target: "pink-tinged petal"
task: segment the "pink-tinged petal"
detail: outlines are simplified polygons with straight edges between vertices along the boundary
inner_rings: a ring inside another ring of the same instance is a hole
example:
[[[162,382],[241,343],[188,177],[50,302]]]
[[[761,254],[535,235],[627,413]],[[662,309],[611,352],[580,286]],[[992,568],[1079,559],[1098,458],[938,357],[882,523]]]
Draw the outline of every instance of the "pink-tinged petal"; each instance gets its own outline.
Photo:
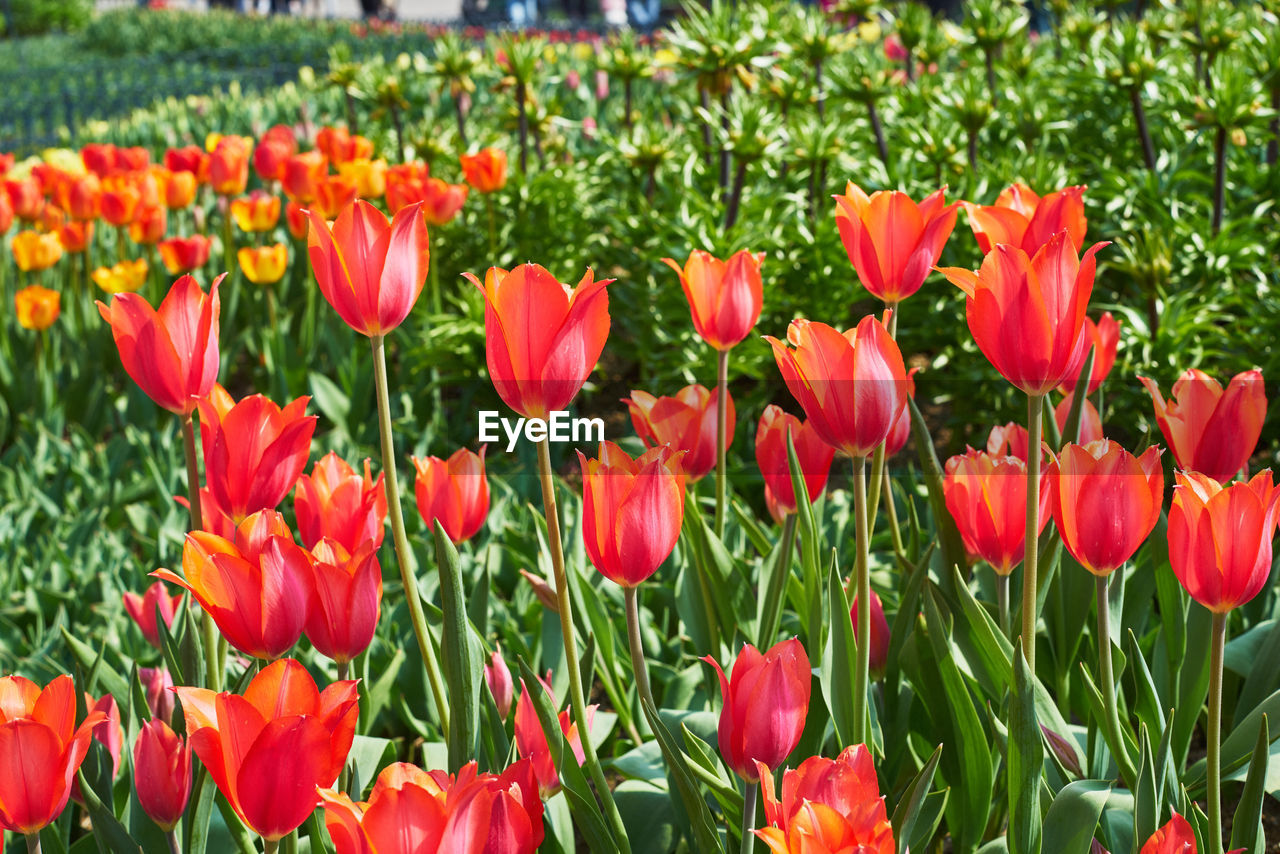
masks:
[[[329,762],[329,734],[318,719],[309,717],[290,717],[271,721],[259,734],[237,772],[237,793],[243,816],[249,827],[269,841],[280,839],[305,822],[320,802],[316,787],[333,782],[324,778]]]
[[[389,243],[381,273],[378,313],[380,330],[384,334],[400,325],[413,307],[425,283],[430,259],[428,231],[422,216],[421,202],[401,209],[395,215],[391,223]]]
[[[609,334],[610,322],[606,287],[613,279],[593,280],[591,270],[586,277],[574,292],[567,313],[547,352],[540,376],[543,398],[547,412],[564,409],[577,393],[596,365]]]
[[[352,273],[349,264],[324,218],[315,210],[308,210],[308,251],[313,271],[322,294],[343,320],[354,330],[365,335],[371,334],[366,320],[361,314],[352,282]]]

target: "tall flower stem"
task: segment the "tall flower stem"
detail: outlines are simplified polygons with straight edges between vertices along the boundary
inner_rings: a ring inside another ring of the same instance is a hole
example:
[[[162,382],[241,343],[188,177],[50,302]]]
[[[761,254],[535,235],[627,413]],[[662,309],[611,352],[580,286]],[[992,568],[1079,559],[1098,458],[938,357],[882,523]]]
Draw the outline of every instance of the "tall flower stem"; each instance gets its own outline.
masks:
[[[389,513],[393,534],[395,551],[412,624],[442,728],[447,737],[449,726],[449,709],[446,702],[434,638],[430,633],[421,604],[411,553],[405,531],[395,459],[386,368],[384,335],[370,336],[372,346],[382,454]]]
[[[38,832],[25,835],[28,854],[41,854],[41,844],[39,834]]]
[[[338,790],[342,792],[349,792],[349,788],[351,780],[351,771],[348,763],[344,761],[343,766],[339,775],[338,786]],[[337,682],[345,681],[349,678],[350,665],[349,661],[337,662]]]
[[[490,258],[495,264],[497,260],[497,249],[496,228],[494,204],[491,194],[485,194],[485,199],[487,211],[488,225],[489,253]]]
[[[871,635],[870,618],[869,545],[869,527],[866,475],[866,456],[853,457],[854,505],[856,549],[855,569],[857,593],[857,636],[860,640],[856,645],[857,657],[855,671],[853,716],[854,720],[852,743],[857,744],[866,744],[867,698],[869,679],[870,640]]]
[[[729,350],[718,351],[718,377],[716,405],[717,411],[716,499],[715,528],[717,537],[723,538],[725,526],[726,482],[726,444],[728,411],[727,400],[728,366]]]
[[[639,626],[638,603],[638,588],[628,587],[623,590],[629,647],[638,692],[641,700],[657,708],[652,696],[643,649]]]
[[[1207,790],[1209,825],[1207,837],[1208,854],[1222,854],[1221,770],[1220,759],[1222,684],[1227,614],[1215,612],[1212,617],[1210,679],[1208,702],[1208,730],[1206,734]]]
[[[1028,447],[1026,505],[1021,636],[1023,653],[1029,669],[1034,675],[1037,612],[1039,505],[1043,408],[1044,395],[1028,395]]]
[[[1011,630],[1009,603],[1009,575],[997,574],[995,580],[999,623],[1002,633],[1006,638],[1010,638]]]
[[[744,801],[741,831],[741,854],[751,854],[754,850],[755,836],[753,832],[755,828],[759,783],[753,783],[745,780],[744,791]]]
[[[540,482],[543,498],[549,548],[555,577],[557,599],[566,664],[570,679],[570,698],[573,720],[577,725],[585,757],[584,763],[595,785],[615,842],[629,854],[627,834],[589,735],[590,729],[586,713],[586,705],[576,646],[575,634],[562,545],[548,440],[544,438],[537,445]],[[637,682],[644,678],[642,698],[648,693],[647,675],[643,676],[643,656],[640,660],[641,667],[637,669]],[[636,648],[633,644],[632,655],[635,663]],[[630,607],[636,607],[632,598]],[[635,629],[638,640],[638,624]]]
[[[264,839],[264,854],[276,854],[279,848],[280,844],[279,840],[268,840]]]
[[[181,854],[181,848],[177,836],[176,831],[171,829],[166,835],[169,847],[170,854]]]
[[[1099,647],[1099,675],[1101,680],[1108,733],[1114,748],[1115,758],[1123,781],[1132,789],[1136,782],[1136,771],[1125,749],[1122,737],[1115,690],[1115,682],[1112,660],[1108,590],[1110,575],[1096,577],[1097,640]]]
[[[195,431],[193,415],[189,413],[182,417],[183,444],[187,475],[190,531],[203,531],[199,465],[196,451]],[[218,654],[218,632],[213,620],[207,612],[202,612],[201,625],[205,659],[206,688],[216,691],[221,690],[221,660]]]

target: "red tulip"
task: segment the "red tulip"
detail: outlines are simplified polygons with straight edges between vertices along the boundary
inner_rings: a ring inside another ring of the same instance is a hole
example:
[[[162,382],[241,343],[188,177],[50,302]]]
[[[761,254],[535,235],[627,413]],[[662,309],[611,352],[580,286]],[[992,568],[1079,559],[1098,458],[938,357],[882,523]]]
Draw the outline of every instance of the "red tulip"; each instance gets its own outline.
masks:
[[[4,184],[14,214],[21,220],[25,222],[34,222],[39,216],[41,210],[44,206],[44,200],[40,185],[36,179],[29,177],[22,179],[5,179]]]
[[[432,456],[425,459],[412,458],[417,474],[415,482],[415,496],[420,515],[430,530],[438,520],[452,542],[456,544],[469,539],[479,531],[489,512],[489,487],[484,465],[484,454],[487,447],[482,446],[479,455],[462,447],[446,460]]]
[[[1267,404],[1261,371],[1252,370],[1236,374],[1224,391],[1218,382],[1203,372],[1193,369],[1183,373],[1173,387],[1171,400],[1166,403],[1154,381],[1144,377],[1138,377],[1152,396],[1157,421],[1179,467],[1204,474],[1223,484],[1245,467],[1256,446],[1266,414]]]
[[[1105,439],[1084,445],[1066,444],[1048,472],[1054,519],[1066,548],[1084,568],[1099,576],[1108,575],[1131,557],[1153,529],[1160,516],[1163,496],[1163,471],[1160,464],[1160,449],[1151,447],[1137,459],[1115,443]]]
[[[810,501],[816,501],[825,488],[834,456],[834,448],[821,439],[811,423],[802,424],[798,418],[783,411],[780,407],[771,404],[765,408],[757,428],[755,440],[755,455],[768,492],[781,511],[788,514],[797,512],[797,501],[792,484],[787,449],[787,434],[791,436]]]
[[[285,218],[287,229],[292,237],[297,240],[306,239],[310,225],[307,212],[302,206],[290,200],[285,206]]]
[[[137,210],[134,219],[129,225],[129,234],[131,239],[140,245],[151,246],[158,244],[165,236],[167,229],[167,213],[165,207],[158,205],[140,205]]]
[[[126,372],[157,405],[182,416],[190,415],[200,399],[208,395],[215,382],[219,366],[218,325],[220,307],[217,290],[223,276],[216,278],[206,295],[191,276],[183,276],[174,283],[157,312],[139,294],[125,293],[115,295],[109,308],[101,302],[97,303],[101,316],[109,323]]]
[[[274,509],[293,488],[308,461],[316,417],[303,415],[309,398],[301,397],[282,408],[262,395],[253,395],[235,403],[219,386],[199,404],[205,473],[210,492],[219,508],[237,523],[258,510]]]
[[[230,645],[254,658],[273,660],[288,652],[297,642],[307,621],[313,582],[310,556],[293,542],[292,536],[281,515],[270,510],[247,517],[237,529],[234,541],[202,531],[188,533],[183,554],[183,578],[163,567],[151,575],[176,584],[190,591],[215,623]]]
[[[71,221],[58,228],[57,233],[58,240],[65,252],[70,253],[83,253],[91,243],[94,233],[94,223],[87,221],[81,222]],[[4,229],[0,228],[0,234]]]
[[[1194,472],[1176,473],[1176,486],[1168,524],[1169,555],[1174,573],[1192,598],[1214,613],[1225,613],[1253,599],[1266,583],[1272,565],[1272,541],[1280,514],[1280,488],[1273,486],[1271,474],[1267,469],[1246,482],[1237,482],[1225,487],[1206,475]]]
[[[178,275],[198,270],[208,263],[212,245],[211,239],[199,234],[186,237],[173,237],[160,241],[157,246],[164,267],[172,275]]]
[[[1014,456],[997,457],[970,449],[964,454],[951,457],[945,465],[944,494],[946,506],[955,521],[967,552],[988,562],[998,574],[1007,576],[1024,559],[1027,489],[1026,462]],[[1049,495],[1047,473],[1043,473],[1039,485],[1039,522],[1041,531],[1049,515]]]
[[[176,695],[172,692],[173,684],[172,677],[164,667],[154,668],[142,667],[137,670],[143,688],[146,702],[152,718],[171,723]]]
[[[133,752],[134,781],[139,803],[145,813],[165,831],[169,832],[176,826],[186,809],[192,782],[190,746],[162,720],[156,719],[143,725],[135,743]]]
[[[383,335],[399,326],[412,308],[425,283],[429,262],[427,231],[418,206],[410,206],[399,211],[389,225],[384,215],[367,202],[357,201],[341,211],[331,229],[315,210],[309,212],[310,224],[308,247],[313,269],[321,291],[343,320],[357,332],[370,337]]]
[[[0,237],[8,232],[12,225],[15,216],[13,204],[8,195],[0,185]]]
[[[490,377],[503,400],[518,413],[528,418],[544,418],[552,411],[563,410],[580,389],[602,352],[610,327],[606,287],[613,279],[597,280],[589,268],[576,288],[570,289],[538,264],[524,264],[509,272],[495,266],[487,271],[483,285],[470,273],[464,274],[485,294],[486,358]]]
[[[484,666],[484,678],[493,698],[501,719],[505,722],[509,714],[513,699],[514,687],[511,673],[502,656],[500,648],[490,654],[489,661]]]
[[[845,747],[836,760],[820,757],[807,758],[798,768],[783,773],[781,801],[776,797],[773,778],[768,767],[761,764],[760,771],[766,827],[753,832],[776,854],[896,854],[893,832],[879,788],[871,756],[863,744]]]
[[[359,188],[355,180],[342,175],[323,176],[314,186],[314,197],[309,206],[309,211],[327,222],[334,220],[347,208],[355,203],[359,194]]]
[[[715,668],[719,677],[723,700],[718,729],[719,749],[724,760],[735,773],[752,783],[760,778],[760,768],[773,769],[781,765],[798,744],[808,712],[811,683],[810,663],[803,646],[794,638],[777,644],[763,654],[747,643],[740,652],[728,679],[712,655],[701,658]]]
[[[1078,376],[1090,342],[1083,330],[1085,311],[1093,287],[1096,264],[1093,255],[1108,243],[1096,243],[1079,259],[1066,231],[1056,234],[1031,257],[1015,246],[997,245],[985,258],[978,273],[960,268],[945,268],[940,271],[967,295],[968,325],[979,348],[1004,377],[1028,395],[1042,395],[1071,377]]]
[[[887,664],[891,633],[880,597],[872,590],[870,596],[871,633],[870,645],[870,673],[873,678],[879,678],[884,672]],[[858,640],[857,616],[858,598],[856,594],[852,598],[850,613],[855,640]]]
[[[358,712],[356,681],[335,682],[320,692],[305,667],[290,658],[272,663],[252,679],[243,696],[195,688],[176,688],[182,701],[190,745],[242,822],[266,840],[278,840],[302,824],[319,804],[318,786],[332,786],[345,762],[353,740]]]
[[[761,271],[764,254],[740,250],[724,262],[703,250],[693,250],[683,269],[671,258],[661,259],[678,274],[689,305],[696,332],[716,350],[727,351],[742,341],[752,330],[761,314],[763,293]]]
[[[855,457],[869,456],[887,437],[906,404],[907,378],[899,347],[878,319],[868,315],[854,329],[842,333],[825,324],[801,319],[793,320],[788,329],[788,342],[797,349],[792,350],[772,337],[766,337],[772,346],[777,364],[790,391],[805,411],[808,421],[823,440],[838,450]]]
[[[542,796],[547,799],[560,790],[561,782],[538,715],[523,679],[520,679],[521,695],[516,705],[514,731],[517,752],[520,757],[530,761]],[[585,754],[577,724],[571,721],[570,712],[566,710],[559,713],[558,719],[561,730],[577,764],[581,765],[585,758]],[[539,677],[539,682],[554,709],[557,704],[548,680]],[[587,725],[590,730],[597,706],[593,704],[586,708]]]
[[[263,181],[275,181],[282,177],[285,161],[297,152],[297,141],[291,129],[278,125],[270,129],[263,137],[255,148],[253,154],[253,165],[255,171]]]
[[[349,662],[366,649],[371,642],[379,619],[382,590],[381,570],[372,541],[366,541],[353,553],[348,553],[343,544],[325,538],[313,548],[311,598],[307,613],[305,633],[318,652],[340,664]]]
[[[129,592],[123,593],[123,603],[126,611],[138,626],[146,639],[154,648],[162,649],[156,616],[158,612],[166,627],[171,627],[178,607],[181,603],[183,597],[181,593],[171,597],[166,586],[162,581],[156,581],[147,588],[142,596]]]
[[[1095,356],[1086,394],[1091,395],[1096,392],[1112,368],[1116,358],[1119,339],[1120,322],[1109,312],[1105,312],[1097,323],[1086,317],[1084,323],[1084,329],[1088,339],[1087,347],[1092,345]],[[1060,390],[1069,394],[1073,392],[1077,385],[1079,377],[1069,377],[1060,385]]]
[[[717,445],[718,391],[711,391],[700,385],[689,385],[672,397],[656,397],[644,391],[633,391],[629,400],[624,400],[629,410],[635,431],[647,447],[670,445],[673,450],[686,452],[680,462],[681,470],[694,483],[712,471],[716,463]],[[726,392],[727,420],[725,447],[732,446],[736,414],[731,395]]]
[[[43,689],[21,676],[0,677],[0,827],[22,834],[32,834],[54,821],[62,812],[69,798],[76,773],[88,751],[94,729],[106,719],[101,711],[90,711],[79,727],[75,727],[76,710],[75,689],[70,676],[58,676]]]
[[[251,141],[246,138],[233,135],[221,136],[210,156],[210,183],[215,193],[224,196],[234,196],[242,194],[246,188],[248,180]]]
[[[307,548],[314,548],[321,539],[328,538],[340,543],[348,552],[356,551],[363,542],[371,541],[376,551],[384,539],[387,502],[383,474],[379,475],[376,481],[371,478],[369,460],[365,459],[363,477],[332,451],[315,464],[310,475],[300,475],[294,495],[294,504],[300,538]]]
[[[1170,821],[1155,831],[1142,846],[1140,854],[1196,854],[1197,846],[1194,830],[1188,821],[1177,813],[1173,813]]]
[[[316,198],[317,186],[327,176],[328,164],[323,153],[317,150],[292,155],[284,162],[282,174],[282,188],[291,201],[305,205],[311,203]]]
[[[679,454],[666,445],[649,449],[634,461],[614,443],[602,442],[597,459],[589,459],[578,453],[583,476],[583,538],[588,559],[605,577],[624,587],[635,587],[653,574],[670,554],[680,533],[684,515],[685,480],[679,461]]]
[[[96,175],[89,173],[83,176],[71,177],[58,188],[59,205],[73,220],[82,221],[96,220],[101,214],[101,183]]]
[[[180,148],[167,150],[164,157],[165,166],[172,172],[187,172],[196,176],[198,183],[204,184],[209,181],[210,161],[209,154],[198,146],[192,145]]]
[[[150,166],[150,151],[143,146],[133,146],[131,147],[120,147],[116,149],[116,159],[117,167],[126,171],[144,171]]]
[[[371,158],[373,153],[373,145],[370,140],[362,136],[350,133],[346,128],[327,126],[318,131],[315,146],[336,164]]]
[[[917,205],[904,193],[897,191],[878,191],[869,197],[857,186],[849,181],[845,196],[837,196],[836,223],[850,261],[862,285],[872,294],[886,303],[894,304],[916,293],[936,263],[954,227],[959,203],[945,205],[945,187],[928,196]]]
[[[428,225],[440,226],[452,221],[465,203],[468,193],[468,187],[464,184],[450,184],[438,178],[427,178],[421,185],[421,194],[419,198],[423,203],[422,209],[424,217]],[[390,190],[388,196],[388,203],[391,204]]]
[[[1001,193],[993,206],[981,206],[967,202],[963,203],[969,215],[971,228],[983,253],[988,254],[997,244],[1011,244],[1031,255],[1058,233],[1065,229],[1077,253],[1082,248],[1087,226],[1083,202],[1084,186],[1072,186],[1049,194],[1041,198],[1026,185],[1015,183]]]
[[[110,143],[89,143],[81,148],[81,160],[87,170],[101,178],[117,169],[117,147]]]
[[[503,188],[506,182],[507,156],[505,152],[490,146],[474,154],[464,154],[460,156],[460,163],[466,182],[479,192],[485,194],[491,193]]]

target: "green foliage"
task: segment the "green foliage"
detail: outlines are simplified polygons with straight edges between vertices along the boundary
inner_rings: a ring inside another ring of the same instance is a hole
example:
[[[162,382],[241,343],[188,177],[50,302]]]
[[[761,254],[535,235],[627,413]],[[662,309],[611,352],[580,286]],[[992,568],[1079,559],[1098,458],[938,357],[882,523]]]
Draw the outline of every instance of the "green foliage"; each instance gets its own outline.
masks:
[[[72,33],[84,29],[90,22],[93,10],[92,0],[10,0],[7,9],[9,17],[0,14],[0,35],[23,37],[58,32]]]

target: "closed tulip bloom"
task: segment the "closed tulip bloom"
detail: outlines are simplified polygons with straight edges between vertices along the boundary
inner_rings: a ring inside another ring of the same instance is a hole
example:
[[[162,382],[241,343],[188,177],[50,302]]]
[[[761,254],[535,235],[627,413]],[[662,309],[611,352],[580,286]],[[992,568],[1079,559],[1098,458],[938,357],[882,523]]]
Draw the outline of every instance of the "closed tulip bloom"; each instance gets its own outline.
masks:
[[[1164,481],[1159,448],[1151,447],[1139,457],[1134,457],[1116,443],[1105,439],[1084,445],[1066,444],[1048,473],[1055,522],[1066,548],[1084,568],[1096,575],[1105,576],[1124,564],[1136,551],[1153,529],[1161,514]]]
[[[253,395],[233,404],[228,396],[223,392],[200,402],[201,435],[208,486],[218,506],[238,523],[251,513],[276,507],[292,489],[308,462],[316,417],[304,415],[309,397],[298,398],[282,408],[262,395]]]
[[[277,841],[301,825],[320,803],[316,788],[331,786],[344,765],[353,740],[358,713],[356,681],[333,682],[321,692],[306,669],[294,659],[284,659],[265,667],[250,683],[243,696],[195,688],[178,688],[191,747],[236,813],[249,828],[266,840]]]
[[[478,532],[487,517],[490,504],[489,487],[484,465],[485,446],[481,446],[479,455],[464,448],[458,450],[446,460],[436,457],[412,458],[417,473],[415,481],[415,499],[420,514],[429,531],[437,520],[455,545],[469,539]]]
[[[252,158],[254,170],[263,181],[274,181],[282,179],[286,160],[297,152],[297,141],[291,130],[284,128],[278,133],[274,132],[279,126],[270,130],[255,147]]]
[[[588,558],[603,575],[623,587],[635,587],[653,574],[670,554],[680,533],[684,513],[685,483],[678,452],[665,445],[649,449],[634,461],[614,443],[602,442],[597,460],[578,454],[583,476],[583,537]]]
[[[57,235],[53,233],[43,233],[30,230],[18,232],[12,239],[11,250],[18,268],[23,272],[38,272],[54,266],[62,257],[63,251]]]
[[[764,254],[739,250],[724,262],[703,250],[693,250],[683,269],[671,258],[661,259],[677,273],[689,304],[695,329],[704,340],[717,350],[726,351],[740,343],[753,329],[761,313],[763,292],[761,273]]]
[[[365,199],[376,199],[385,196],[387,184],[387,164],[385,160],[372,160],[365,157],[337,164],[339,174],[354,185],[358,196]]]
[[[490,654],[489,660],[484,666],[484,677],[489,690],[493,698],[501,720],[506,721],[513,701],[514,687],[511,673],[503,658],[500,648]]]
[[[644,391],[633,391],[630,399],[625,400],[636,433],[646,446],[670,445],[673,450],[686,452],[680,463],[681,471],[694,483],[715,468],[717,448],[718,391],[709,390],[699,384],[684,387],[673,397],[656,397]],[[732,445],[736,414],[731,395],[726,394],[727,413],[725,447]]]
[[[733,771],[751,784],[760,779],[761,767],[772,770],[781,765],[798,744],[808,712],[811,683],[810,663],[803,646],[793,638],[777,644],[762,655],[755,647],[747,643],[740,652],[728,679],[712,655],[701,658],[715,668],[719,677],[723,701],[718,728],[718,740],[721,756]]]
[[[290,156],[285,162],[281,179],[284,191],[290,200],[306,205],[316,198],[316,187],[327,175],[328,163],[323,153],[316,150]]]
[[[1214,613],[1225,613],[1252,600],[1266,584],[1272,562],[1272,542],[1280,515],[1280,488],[1273,486],[1271,472],[1267,469],[1246,482],[1237,482],[1225,487],[1212,478],[1196,472],[1178,472],[1168,526],[1169,556],[1175,575],[1192,598]]]
[[[237,261],[242,272],[252,284],[275,284],[283,278],[288,266],[288,248],[283,242],[259,247],[243,247],[237,250]]]
[[[164,176],[163,187],[163,203],[169,210],[180,210],[191,206],[194,201],[198,183],[196,175],[186,171],[169,172]]]
[[[140,205],[133,220],[129,225],[129,233],[132,240],[140,245],[155,245],[164,238],[167,230],[167,216],[166,209],[161,206]]]
[[[881,598],[872,590],[870,596],[870,613],[871,617],[870,660],[869,667],[872,678],[881,678],[887,666],[888,654],[891,637],[890,628],[884,612]],[[853,595],[850,613],[855,640],[861,642],[858,636],[857,619],[858,597]]]
[[[825,488],[835,452],[834,448],[823,440],[812,426],[785,412],[780,407],[771,404],[765,408],[757,428],[755,440],[755,456],[767,489],[780,510],[788,515],[797,511],[797,501],[791,479],[786,437],[790,434],[811,502],[816,500]]]
[[[517,752],[521,759],[529,759],[537,780],[538,787],[545,800],[561,790],[561,782],[538,715],[523,679],[520,679],[521,695],[516,705],[514,727],[514,734]],[[571,719],[569,710],[559,712],[558,720],[561,730],[577,764],[581,765],[585,758],[582,736],[576,724]],[[540,688],[545,692],[552,708],[556,708],[557,704],[548,680],[539,677]],[[598,705],[592,704],[586,708],[587,726],[591,728]]]
[[[275,228],[280,216],[281,202],[279,197],[256,189],[248,195],[231,200],[231,214],[240,230],[249,233],[256,233],[269,231]]]
[[[92,173],[81,176],[71,176],[59,186],[57,194],[59,206],[74,220],[79,221],[96,220],[101,214],[101,183],[98,177]]]
[[[1115,363],[1119,341],[1120,323],[1110,312],[1105,312],[1096,323],[1086,316],[1084,326],[1088,341],[1086,348],[1092,346],[1095,356],[1092,370],[1088,382],[1087,395],[1093,395],[1102,384]],[[1069,377],[1060,385],[1060,390],[1068,394],[1072,393],[1078,384],[1078,377]]]
[[[162,581],[155,581],[140,595],[127,591],[123,595],[123,605],[128,615],[137,625],[148,643],[157,649],[162,649],[157,620],[157,613],[167,628],[172,626],[177,610],[182,601],[183,594],[170,595],[167,587]]]
[[[467,198],[469,190],[466,184],[450,184],[438,178],[427,178],[423,183],[421,196],[423,216],[428,225],[437,226],[444,225],[453,220],[461,209]]]
[[[25,222],[34,222],[39,216],[41,210],[44,206],[44,197],[39,183],[33,176],[21,179],[7,179],[4,183],[4,188],[14,213],[19,219]]]
[[[610,326],[606,287],[613,279],[596,280],[590,268],[575,289],[568,287],[539,265],[526,263],[509,272],[495,267],[487,270],[483,285],[470,272],[465,274],[485,295],[486,360],[490,377],[500,397],[516,412],[528,418],[545,418],[549,412],[566,408],[595,366],[606,341]]]
[[[118,294],[112,300],[110,308],[98,302],[99,313],[110,325],[125,370],[151,399],[163,408],[180,415],[189,415],[214,386],[220,362],[218,343],[219,304],[217,290],[223,276],[215,279],[208,294],[204,293],[192,277],[184,276],[174,283],[157,312],[138,294]]]
[[[1140,854],[1196,854],[1197,844],[1194,830],[1186,819],[1175,812],[1167,823],[1156,830],[1146,841],[1140,850]]]
[[[402,209],[389,224],[384,215],[367,202],[357,201],[342,211],[331,228],[314,210],[309,212],[308,252],[320,290],[342,319],[358,333],[368,336],[383,335],[399,326],[412,308],[424,285],[429,265],[428,235],[417,205]]]
[[[863,745],[853,745],[845,748],[835,760],[817,756],[807,759],[797,768],[783,773],[781,799],[776,798],[773,778],[769,768],[761,767],[760,772],[766,827],[753,832],[777,854],[896,854],[893,831],[879,787],[871,755]]]
[[[986,254],[999,244],[1017,246],[1029,255],[1033,254],[1056,234],[1066,230],[1077,253],[1082,248],[1087,226],[1083,202],[1084,186],[1071,186],[1040,197],[1026,185],[1015,183],[1001,193],[994,205],[988,207],[964,202],[972,230],[982,252]]]
[[[153,719],[142,726],[133,749],[134,781],[139,803],[145,813],[165,832],[171,831],[178,823],[186,809],[192,784],[191,751],[185,739],[177,734],[162,720]]]
[[[37,285],[30,285],[16,292],[14,299],[17,323],[23,328],[35,331],[44,331],[51,327],[60,314],[60,294],[56,291]]]
[[[110,267],[99,267],[91,272],[91,278],[100,289],[109,294],[132,293],[140,289],[147,279],[149,270],[146,258],[140,258],[132,261],[123,260]]]
[[[251,141],[244,137],[228,135],[220,139],[210,155],[210,185],[216,194],[224,196],[234,196],[244,193],[248,180]]]
[[[164,166],[174,173],[185,172],[193,175],[199,184],[207,183],[209,179],[210,165],[209,154],[198,146],[192,145],[174,149],[169,149],[164,153]]]
[[[474,154],[464,154],[459,157],[465,181],[474,189],[483,194],[495,192],[502,189],[506,184],[507,158],[506,152],[489,146]]]
[[[1183,373],[1173,387],[1171,399],[1166,403],[1154,381],[1144,377],[1138,377],[1152,396],[1157,421],[1179,467],[1204,474],[1223,484],[1245,467],[1257,444],[1265,417],[1267,405],[1262,375],[1258,370],[1245,371],[1232,378],[1225,390],[1213,377],[1193,368]]]
[[[287,229],[292,237],[297,240],[302,240],[306,238],[309,227],[309,220],[306,210],[296,202],[290,201],[285,205],[285,220]]]
[[[94,223],[89,221],[73,221],[64,224],[57,229],[57,237],[64,252],[71,253],[83,253],[91,243],[94,232]],[[4,228],[0,228],[1,234]]]
[[[854,329],[842,333],[825,324],[801,319],[793,320],[788,329],[787,340],[794,350],[771,337],[766,337],[772,346],[778,367],[788,388],[804,410],[808,420],[821,438],[839,451],[855,457],[869,456],[887,437],[906,404],[907,394],[907,376],[898,345],[878,319],[868,314]]]
[[[58,676],[43,689],[21,676],[0,677],[0,827],[22,834],[33,834],[52,822],[61,814],[69,798],[76,773],[88,751],[94,729],[106,719],[101,711],[91,711],[77,729],[75,689],[70,676]]]
[[[369,460],[365,460],[362,476],[334,453],[330,452],[316,463],[310,475],[300,475],[294,495],[294,505],[300,538],[306,547],[313,548],[325,537],[336,541],[349,551],[355,551],[363,542],[372,541],[375,548],[380,547],[384,537],[387,502],[383,473],[375,480],[371,477]]]
[[[8,232],[12,225],[15,215],[12,202],[6,192],[0,186],[0,237]]]
[[[894,304],[916,293],[937,261],[954,227],[959,203],[945,204],[945,188],[938,190],[917,204],[901,191],[878,191],[869,196],[850,181],[843,196],[837,196],[836,223],[850,261],[862,285],[873,295],[887,303]]]
[[[102,184],[101,211],[102,218],[111,225],[124,228],[133,222],[143,202],[142,194],[135,182],[128,175],[117,175],[104,180]]]
[[[315,196],[309,207],[327,221],[335,220],[343,210],[355,202],[359,194],[357,185],[354,180],[342,175],[335,175],[322,178],[315,184]]]
[[[312,549],[312,595],[305,628],[306,635],[318,652],[340,664],[349,662],[366,649],[371,642],[379,619],[382,594],[381,570],[373,543],[365,540],[354,553],[349,553],[342,544],[331,540],[323,540]]]
[[[1008,576],[1024,557],[1027,490],[1026,461],[1013,456],[995,456],[969,449],[965,454],[954,456],[946,462],[943,488],[946,506],[955,521],[967,552],[986,561],[1000,575]],[[1039,522],[1041,531],[1049,516],[1049,492],[1046,473],[1041,475],[1039,498]]]
[[[1085,310],[1093,288],[1096,265],[1094,254],[1108,243],[1096,243],[1079,258],[1066,230],[1055,235],[1032,256],[1015,246],[999,244],[987,254],[978,273],[960,268],[945,268],[940,271],[967,295],[967,322],[977,345],[995,368],[1011,383],[1029,395],[1042,395],[1080,372],[1090,341],[1084,330]]]
[[[208,263],[212,244],[211,239],[203,235],[194,235],[187,237],[175,237],[160,241],[157,245],[163,264],[170,275],[181,275],[198,270]]]
[[[174,686],[170,673],[163,667],[152,668],[142,667],[138,669],[139,681],[143,689],[147,706],[152,718],[171,723],[176,700],[176,696],[172,690]]]

